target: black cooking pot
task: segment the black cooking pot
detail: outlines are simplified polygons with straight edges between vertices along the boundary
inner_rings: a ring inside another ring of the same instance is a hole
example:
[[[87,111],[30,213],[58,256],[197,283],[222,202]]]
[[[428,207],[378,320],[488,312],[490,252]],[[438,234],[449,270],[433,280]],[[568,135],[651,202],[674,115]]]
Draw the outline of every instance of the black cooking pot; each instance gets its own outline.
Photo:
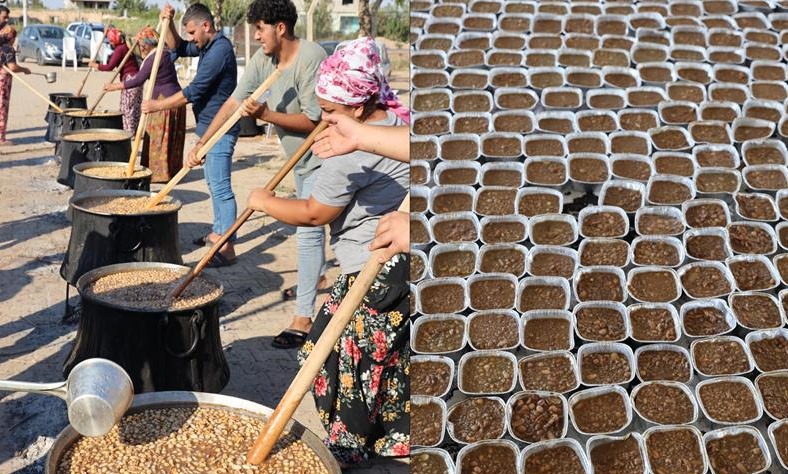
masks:
[[[134,262],[160,262],[178,264],[182,263],[179,246],[178,222],[177,215],[181,206],[181,202],[169,196],[165,198],[164,203],[176,204],[176,208],[169,210],[156,210],[142,214],[126,215],[104,213],[92,210],[85,206],[91,198],[145,196],[154,196],[151,192],[122,190],[89,191],[73,197],[68,204],[72,218],[72,228],[68,247],[60,271],[62,278],[72,285],[84,274],[96,268],[119,263]]]
[[[86,162],[113,161],[128,161],[131,151],[131,134],[122,130],[112,129],[93,129],[89,130],[80,130],[64,133],[58,154],[61,158],[61,166],[57,181],[62,184],[73,188],[75,179],[73,166]]]
[[[128,163],[111,162],[87,162],[78,164],[73,167],[75,178],[73,191],[75,195],[90,191],[109,190],[130,190],[149,191],[152,173],[148,168],[137,165],[135,168],[135,173],[141,171],[146,174],[142,176],[126,177],[126,176],[115,178],[97,176],[86,173],[86,170],[100,168],[106,169],[111,168],[117,168],[125,173],[128,167]]]
[[[72,93],[62,92],[57,92],[55,93],[49,93],[49,100],[62,109],[68,108],[79,109],[87,109],[87,96],[83,95],[77,96]],[[49,122],[49,113],[55,111],[50,104],[45,119]]]
[[[62,132],[65,133],[75,130],[92,129],[123,129],[123,113],[119,111],[97,111],[89,115],[86,110],[74,110],[67,112],[62,124],[63,128]]]
[[[63,109],[63,113],[52,110],[47,113],[47,129],[45,133],[45,141],[58,144],[62,137],[62,133],[64,126],[64,122],[67,113],[79,110],[74,108]]]
[[[99,357],[111,360],[122,366],[131,377],[136,393],[155,391],[180,390],[219,392],[229,380],[229,368],[223,353],[219,331],[219,309],[221,294],[203,304],[176,310],[143,310],[101,300],[86,293],[86,287],[100,277],[121,272],[158,269],[175,270],[185,274],[190,268],[177,265],[158,263],[127,263],[98,268],[82,276],[76,285],[81,297],[81,314],[75,342],[64,364],[64,374],[66,378],[74,366],[85,359]],[[204,276],[200,276],[221,288],[221,283]]]

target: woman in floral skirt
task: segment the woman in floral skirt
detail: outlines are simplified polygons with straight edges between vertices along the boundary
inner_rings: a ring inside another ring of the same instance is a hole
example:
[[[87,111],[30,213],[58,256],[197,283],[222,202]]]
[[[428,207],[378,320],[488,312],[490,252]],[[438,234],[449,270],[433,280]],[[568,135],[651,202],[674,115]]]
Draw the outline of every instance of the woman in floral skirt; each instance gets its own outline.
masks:
[[[341,465],[355,464],[375,456],[396,457],[409,455],[409,392],[408,377],[409,291],[407,280],[409,266],[407,253],[398,253],[386,262],[314,382],[313,393],[320,418],[328,433],[325,443]],[[325,161],[317,172],[317,181],[309,199],[283,199],[264,189],[257,189],[249,197],[248,206],[292,225],[330,225],[331,243],[342,272],[335,282],[330,295],[319,311],[311,331],[298,357],[304,362],[371,254],[369,247],[381,218],[397,208],[406,195],[409,179],[408,165],[373,153],[354,151]],[[322,62],[316,84],[316,95],[325,114],[341,114],[367,124],[392,127],[405,125],[410,114],[390,89],[380,67],[380,58],[372,39],[364,38],[353,42]]]

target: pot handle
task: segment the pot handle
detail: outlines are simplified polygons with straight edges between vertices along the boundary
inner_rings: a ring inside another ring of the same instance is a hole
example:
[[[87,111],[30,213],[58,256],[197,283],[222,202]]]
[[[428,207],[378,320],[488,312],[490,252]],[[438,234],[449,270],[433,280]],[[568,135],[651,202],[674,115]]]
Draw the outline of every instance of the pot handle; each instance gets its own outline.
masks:
[[[169,321],[168,314],[164,313],[159,325],[165,326],[161,332],[164,338],[163,344],[168,354],[177,358],[185,358],[191,356],[195,351],[200,340],[201,334],[204,338],[205,327],[204,322],[204,315],[202,310],[196,309],[193,313],[189,320],[191,337],[192,341],[188,349],[182,352],[176,352],[168,345],[169,327]]]
[[[97,157],[97,161],[104,161],[103,158],[103,147],[100,141],[96,141],[98,142],[95,142],[94,149],[98,158]]]
[[[143,217],[136,225],[136,230],[137,234],[136,238],[136,242],[131,248],[119,249],[121,252],[128,253],[134,253],[142,247],[145,233],[150,231],[151,227]],[[113,241],[117,243],[119,235],[120,236],[124,226],[119,225],[116,220],[109,225],[110,236]]]
[[[88,129],[89,127],[89,121],[87,117],[82,117],[81,122],[83,129]]]
[[[80,146],[80,150],[81,154],[85,157],[87,157],[89,149],[88,146],[87,142],[81,142]]]
[[[75,128],[76,122],[76,118],[74,117],[70,117],[69,120],[69,130],[74,130]]]

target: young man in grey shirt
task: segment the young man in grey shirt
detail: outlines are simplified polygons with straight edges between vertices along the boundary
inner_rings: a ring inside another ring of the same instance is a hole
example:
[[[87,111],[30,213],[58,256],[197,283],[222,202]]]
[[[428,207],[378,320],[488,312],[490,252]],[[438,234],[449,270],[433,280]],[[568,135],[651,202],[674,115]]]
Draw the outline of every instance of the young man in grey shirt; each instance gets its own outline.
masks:
[[[246,20],[255,27],[255,38],[262,46],[253,56],[231,97],[225,102],[203,136],[206,141],[231,115],[242,104],[244,116],[253,116],[273,125],[288,157],[292,156],[320,120],[321,112],[315,93],[315,82],[320,64],[327,54],[318,44],[295,37],[294,30],[298,15],[292,0],[255,0],[249,8]],[[274,338],[273,346],[283,348],[300,347],[311,327],[318,284],[325,262],[324,227],[297,227],[298,279],[295,315],[290,327]],[[321,166],[320,159],[308,152],[294,168],[297,196],[305,199],[311,194],[314,183],[314,171]],[[277,68],[282,74],[270,89],[270,99],[262,105],[248,98],[254,91]],[[189,166],[201,164],[195,157],[197,149],[203,144],[199,142],[187,157]]]

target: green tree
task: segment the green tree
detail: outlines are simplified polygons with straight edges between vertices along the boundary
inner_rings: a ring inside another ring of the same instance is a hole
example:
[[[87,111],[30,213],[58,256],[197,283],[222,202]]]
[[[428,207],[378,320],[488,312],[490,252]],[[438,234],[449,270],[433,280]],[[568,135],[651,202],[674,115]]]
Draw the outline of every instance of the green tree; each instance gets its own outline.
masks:
[[[116,0],[114,9],[121,13],[126,10],[128,14],[134,14],[142,12],[148,11],[148,7],[145,0]]]
[[[332,27],[332,8],[330,0],[316,0],[319,2],[315,9],[313,16],[314,34],[314,41],[329,39],[333,39],[336,35]],[[307,21],[305,16],[298,20],[296,27],[296,34],[300,37],[306,37]],[[305,10],[309,10],[313,0],[305,0],[304,5]]]
[[[399,6],[389,6],[379,11],[376,17],[377,34],[391,40],[402,42],[407,42],[409,33],[409,22],[408,15],[403,14]]]

